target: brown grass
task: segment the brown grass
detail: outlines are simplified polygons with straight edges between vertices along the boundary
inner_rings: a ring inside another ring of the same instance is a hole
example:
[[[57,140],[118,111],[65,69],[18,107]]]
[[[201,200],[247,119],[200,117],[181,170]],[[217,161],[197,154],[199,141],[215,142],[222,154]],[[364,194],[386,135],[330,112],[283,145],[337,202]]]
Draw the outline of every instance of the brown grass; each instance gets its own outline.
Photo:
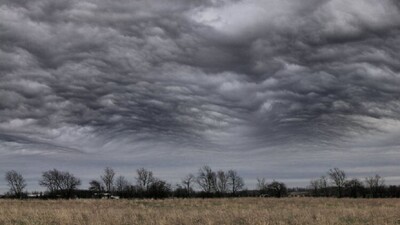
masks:
[[[49,201],[33,200],[20,201],[16,200],[0,200],[0,224],[25,224],[29,225],[42,224],[68,225],[81,224],[106,225],[121,224],[155,225],[214,224],[239,224],[243,225],[280,224],[313,224],[317,225],[334,224],[372,224],[376,225],[393,224],[400,224],[400,200],[394,199],[332,199],[316,198],[278,199],[256,198],[241,198],[239,199],[178,199],[156,200],[53,200]]]

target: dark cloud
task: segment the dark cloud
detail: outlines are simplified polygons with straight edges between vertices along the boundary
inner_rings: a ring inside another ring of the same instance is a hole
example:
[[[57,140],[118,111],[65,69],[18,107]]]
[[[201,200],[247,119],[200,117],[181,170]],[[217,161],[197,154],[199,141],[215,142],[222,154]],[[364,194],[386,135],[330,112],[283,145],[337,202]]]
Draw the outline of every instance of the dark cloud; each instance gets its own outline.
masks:
[[[219,157],[224,163],[206,158],[198,159],[197,164],[212,162],[218,165],[243,165],[247,162],[236,160],[248,154],[264,158],[273,153],[286,156],[298,151],[307,154],[320,150],[339,154],[340,149],[353,149],[374,145],[378,155],[381,148],[388,152],[400,144],[396,139],[399,133],[400,62],[400,8],[397,1],[356,0],[351,2],[342,0],[266,1],[257,0],[243,1],[191,1],[177,0],[165,2],[157,0],[145,1],[72,0],[64,1],[39,0],[35,1],[7,0],[0,3],[0,128],[1,152],[6,155],[47,154],[52,152],[78,154],[115,154],[122,157],[140,152],[151,155],[166,152],[182,156],[186,160],[197,156],[198,150],[206,155],[227,154]]]

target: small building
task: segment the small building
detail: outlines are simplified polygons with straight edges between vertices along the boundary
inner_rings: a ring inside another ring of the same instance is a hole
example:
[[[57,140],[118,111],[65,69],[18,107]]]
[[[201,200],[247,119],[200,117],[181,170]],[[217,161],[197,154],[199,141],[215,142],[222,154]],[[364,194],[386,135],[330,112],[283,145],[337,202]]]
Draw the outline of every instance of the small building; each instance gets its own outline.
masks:
[[[310,193],[308,192],[300,191],[297,191],[289,193],[288,197],[309,197],[310,195]]]
[[[94,198],[107,199],[120,199],[120,197],[115,195],[113,195],[110,193],[95,193],[94,196]]]
[[[111,195],[110,198],[113,199],[120,199],[120,197],[115,195]]]
[[[39,193],[29,193],[28,195],[27,193],[27,198],[40,198],[41,196],[41,194]]]
[[[268,194],[262,194],[260,195],[258,196],[260,197],[272,197]]]

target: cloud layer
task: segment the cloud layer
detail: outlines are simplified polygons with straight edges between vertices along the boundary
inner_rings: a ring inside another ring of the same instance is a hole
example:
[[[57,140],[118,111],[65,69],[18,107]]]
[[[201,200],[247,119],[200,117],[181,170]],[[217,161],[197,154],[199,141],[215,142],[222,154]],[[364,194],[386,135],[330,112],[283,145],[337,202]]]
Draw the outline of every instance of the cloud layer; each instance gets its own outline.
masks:
[[[310,153],[327,151],[331,154],[352,154],[348,151],[372,151],[370,158],[363,166],[378,168],[386,163],[370,160],[383,152],[394,151],[399,146],[400,122],[400,4],[395,0],[374,1],[370,0],[304,0],[300,1],[278,0],[221,0],[193,1],[175,0],[166,2],[159,0],[141,1],[79,0],[4,0],[0,6],[0,152],[5,157],[36,157],[40,155],[117,155],[117,159],[145,153],[150,158],[165,153],[188,160],[202,158],[195,162],[240,167],[258,158],[265,159],[275,154],[283,158],[297,154],[305,163]],[[215,154],[228,154],[214,161],[208,158]],[[257,174],[265,168],[261,165],[250,174]],[[148,165],[160,164],[149,160]],[[336,163],[341,164],[347,160],[343,159]]]

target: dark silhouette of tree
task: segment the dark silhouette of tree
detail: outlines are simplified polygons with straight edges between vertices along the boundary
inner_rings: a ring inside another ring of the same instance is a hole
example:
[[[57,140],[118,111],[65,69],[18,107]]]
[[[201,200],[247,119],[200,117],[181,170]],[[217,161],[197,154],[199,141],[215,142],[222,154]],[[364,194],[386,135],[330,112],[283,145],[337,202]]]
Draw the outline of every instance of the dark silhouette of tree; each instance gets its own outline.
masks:
[[[222,194],[223,194],[227,193],[229,188],[228,179],[228,174],[221,170],[219,170],[216,175],[217,177],[217,191]]]
[[[400,186],[392,185],[390,185],[387,189],[387,197],[394,198],[399,198],[400,196]]]
[[[115,184],[115,188],[117,192],[122,192],[126,190],[130,184],[129,183],[124,176],[120,176],[116,178]]]
[[[327,197],[329,196],[328,185],[328,181],[326,177],[327,176],[321,176],[320,178],[313,180],[310,181],[310,187],[313,196],[323,196]]]
[[[144,191],[148,190],[150,186],[155,180],[153,176],[153,172],[145,169],[143,168],[137,170],[137,174],[136,181],[139,188]]]
[[[152,184],[149,184],[147,191],[147,196],[153,198],[168,198],[171,193],[171,186],[165,181],[158,179],[154,178],[151,183]]]
[[[237,192],[242,190],[245,184],[244,183],[243,178],[239,176],[237,172],[234,170],[229,170],[228,173],[228,183],[231,189],[231,193],[234,195],[236,195]]]
[[[193,174],[189,174],[183,178],[181,182],[181,185],[182,183],[184,189],[185,189],[187,196],[190,196],[193,191],[193,187],[192,187],[196,180],[196,178]]]
[[[320,196],[320,192],[319,179],[314,179],[310,181],[310,186],[309,186],[312,192],[312,195],[316,197],[319,196]]]
[[[283,197],[287,195],[287,188],[285,184],[281,182],[273,181],[272,183],[267,185],[268,194],[271,196],[276,197],[278,198]]]
[[[56,194],[58,193],[64,197],[68,198],[72,197],[73,192],[81,183],[80,179],[77,178],[72,174],[68,172],[64,171],[59,171],[55,169],[47,171],[46,171],[42,173],[42,178],[39,182],[39,185],[46,187],[51,194]]]
[[[21,198],[23,194],[23,191],[26,186],[26,184],[25,180],[22,175],[14,170],[13,170],[6,172],[5,179],[7,181],[8,185],[10,188],[10,193],[15,197]]]
[[[372,197],[375,198],[379,197],[380,191],[381,193],[383,188],[384,189],[385,182],[383,178],[377,174],[375,176],[367,177],[365,179],[366,186],[367,186],[369,190]]]
[[[195,193],[194,189],[189,195],[186,189],[183,185],[179,184],[177,184],[173,194],[174,194],[174,197],[183,198],[187,198],[193,196],[191,195]]]
[[[329,196],[329,192],[328,179],[327,177],[323,175],[323,176],[320,177],[318,181],[318,185],[320,190],[320,194],[323,196],[327,197]]]
[[[104,169],[104,173],[101,177],[102,182],[103,181],[105,187],[105,191],[107,192],[111,192],[113,191],[113,187],[114,181],[115,173],[113,169],[109,167],[107,167]]]
[[[333,168],[335,169],[330,169],[330,172],[329,170],[328,174],[333,183],[334,184],[336,185],[338,192],[338,196],[340,199],[343,195],[343,189],[345,185],[346,181],[346,174],[344,171],[337,168]]]
[[[217,189],[216,187],[217,183],[217,178],[216,173],[212,171],[212,169],[208,166],[203,166],[201,169],[200,167],[197,178],[197,183],[204,192],[210,194],[210,193],[214,193]]]
[[[89,189],[91,191],[100,192],[104,192],[105,190],[104,186],[103,185],[100,181],[96,180],[92,180],[91,182],[90,180],[89,186],[90,184]]]
[[[265,178],[257,178],[257,189],[259,190],[260,194],[266,194],[268,189],[268,185]]]
[[[345,187],[348,193],[348,196],[354,198],[362,197],[364,193],[364,187],[362,183],[362,182],[355,178],[346,182]]]

